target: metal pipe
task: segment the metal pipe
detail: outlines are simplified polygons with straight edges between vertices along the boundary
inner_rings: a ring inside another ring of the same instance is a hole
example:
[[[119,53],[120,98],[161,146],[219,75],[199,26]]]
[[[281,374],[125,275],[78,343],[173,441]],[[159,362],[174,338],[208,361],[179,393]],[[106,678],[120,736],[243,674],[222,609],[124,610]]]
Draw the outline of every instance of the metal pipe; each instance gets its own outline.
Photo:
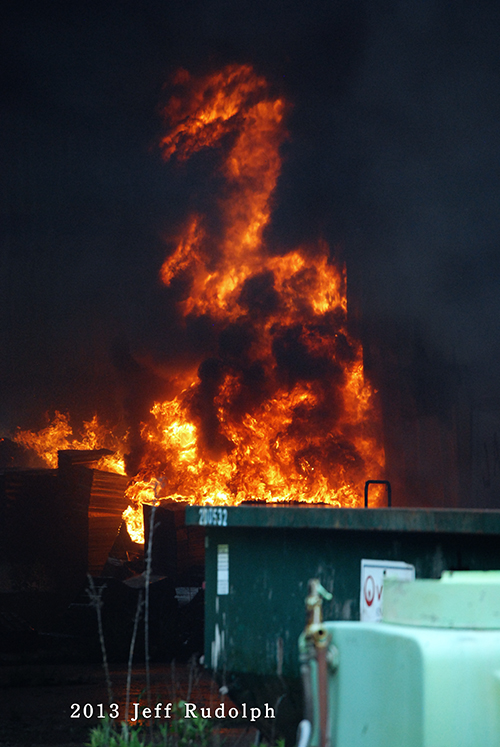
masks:
[[[387,489],[387,507],[391,507],[391,486],[389,480],[367,480],[365,483],[364,496],[365,500],[364,504],[365,508],[368,508],[368,493],[369,485],[374,484],[379,484],[386,485]]]

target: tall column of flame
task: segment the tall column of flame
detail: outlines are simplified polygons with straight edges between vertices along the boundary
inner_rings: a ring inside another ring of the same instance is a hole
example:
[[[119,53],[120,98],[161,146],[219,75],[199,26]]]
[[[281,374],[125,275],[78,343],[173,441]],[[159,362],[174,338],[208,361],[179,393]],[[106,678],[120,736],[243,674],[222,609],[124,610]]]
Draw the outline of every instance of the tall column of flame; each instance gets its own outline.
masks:
[[[163,111],[168,132],[160,143],[165,159],[187,160],[204,148],[219,148],[225,187],[216,205],[218,231],[215,235],[204,215],[192,214],[159,275],[167,287],[179,275],[190,280],[190,294],[179,304],[183,317],[208,317],[219,331],[219,347],[210,358],[200,360],[197,372],[185,371],[176,378],[184,382],[173,399],[153,404],[149,420],[140,426],[144,449],[140,469],[126,490],[131,504],[124,515],[132,539],[143,542],[142,504],[162,497],[199,504],[238,504],[245,500],[321,502],[335,506],[359,506],[365,480],[383,478],[384,458],[376,396],[364,375],[362,346],[348,331],[345,270],[332,263],[327,244],[320,240],[279,256],[271,256],[262,237],[271,215],[271,200],[281,169],[280,147],[286,136],[284,117],[287,106],[281,98],[271,96],[267,82],[246,65],[234,65],[198,79],[181,70],[173,81],[182,93],[173,97]],[[80,439],[73,438],[68,416],[57,412],[53,422],[40,432],[18,431],[15,440],[38,453],[50,467],[57,466],[57,449],[106,447],[116,450],[116,457],[100,468],[124,472],[123,445],[95,418],[84,426]]]
[[[336,506],[359,506],[365,479],[382,477],[384,455],[380,440],[380,425],[373,391],[364,376],[361,344],[348,334],[345,270],[332,264],[327,246],[322,240],[279,256],[269,255],[262,237],[271,215],[271,200],[281,169],[280,148],[287,134],[284,125],[285,101],[271,95],[266,81],[246,65],[235,65],[198,79],[181,70],[174,82],[183,93],[172,98],[163,111],[168,130],[160,145],[165,159],[186,160],[202,149],[220,147],[225,188],[218,202],[218,235],[211,234],[204,215],[191,214],[176,247],[161,268],[161,280],[168,286],[179,273],[190,281],[190,294],[180,305],[183,315],[210,317],[221,331],[219,349],[209,360],[201,361],[198,371],[170,401],[154,403],[149,422],[142,424],[142,438],[147,447],[139,472],[127,490],[131,505],[125,514],[131,536],[142,541],[142,502],[156,499],[161,478],[160,496],[200,504],[237,504],[245,500],[322,502]],[[209,250],[217,243],[216,256]]]

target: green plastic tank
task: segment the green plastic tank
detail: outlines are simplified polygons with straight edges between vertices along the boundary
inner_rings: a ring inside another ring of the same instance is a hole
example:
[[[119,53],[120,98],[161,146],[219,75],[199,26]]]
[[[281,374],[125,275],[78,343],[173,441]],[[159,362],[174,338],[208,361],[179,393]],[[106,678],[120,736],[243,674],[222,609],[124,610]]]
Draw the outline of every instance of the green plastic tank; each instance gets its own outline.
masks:
[[[306,718],[311,722],[312,730],[307,743],[309,747],[471,747],[491,747],[500,745],[500,572],[445,572],[440,579],[405,581],[386,579],[384,588],[383,621],[379,623],[347,622],[318,622],[308,625],[300,637],[299,646],[306,705]]]

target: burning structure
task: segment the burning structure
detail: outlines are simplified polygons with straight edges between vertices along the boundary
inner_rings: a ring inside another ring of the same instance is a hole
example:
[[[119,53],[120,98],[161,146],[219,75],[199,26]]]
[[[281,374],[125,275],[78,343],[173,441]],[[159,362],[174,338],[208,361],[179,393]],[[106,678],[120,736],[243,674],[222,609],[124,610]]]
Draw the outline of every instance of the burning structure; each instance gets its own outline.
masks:
[[[124,515],[132,538],[142,540],[142,504],[161,498],[199,504],[236,505],[249,500],[273,502],[295,501],[353,507],[362,505],[364,481],[384,478],[384,452],[381,433],[381,418],[374,390],[365,377],[361,342],[351,333],[347,313],[346,270],[323,240],[279,254],[266,246],[266,229],[271,217],[273,195],[281,169],[280,149],[287,137],[285,118],[288,104],[249,65],[232,65],[198,78],[181,69],[174,78],[172,95],[162,112],[167,130],[160,144],[164,159],[176,159],[180,164],[206,148],[216,153],[220,190],[208,211],[191,213],[173,241],[160,273],[163,284],[175,289],[180,324],[196,324],[215,340],[210,354],[179,364],[167,374],[170,397],[154,403],[147,420],[133,424],[127,448],[131,481],[126,491],[130,506]],[[47,456],[46,444],[34,433],[18,432],[15,439]]]

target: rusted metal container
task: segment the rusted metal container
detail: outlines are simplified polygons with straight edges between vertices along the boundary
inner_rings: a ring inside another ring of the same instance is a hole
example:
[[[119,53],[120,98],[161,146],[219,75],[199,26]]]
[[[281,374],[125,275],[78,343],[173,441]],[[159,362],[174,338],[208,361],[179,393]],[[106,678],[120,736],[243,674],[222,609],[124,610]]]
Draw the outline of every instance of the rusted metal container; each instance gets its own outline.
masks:
[[[0,617],[3,623],[11,627],[45,629],[62,612],[85,584],[87,572],[97,576],[102,572],[122,521],[122,513],[128,504],[123,494],[129,479],[125,476],[94,469],[102,451],[60,452],[58,469],[26,470],[6,470],[0,477],[0,514],[3,530],[3,540],[0,552]]]

